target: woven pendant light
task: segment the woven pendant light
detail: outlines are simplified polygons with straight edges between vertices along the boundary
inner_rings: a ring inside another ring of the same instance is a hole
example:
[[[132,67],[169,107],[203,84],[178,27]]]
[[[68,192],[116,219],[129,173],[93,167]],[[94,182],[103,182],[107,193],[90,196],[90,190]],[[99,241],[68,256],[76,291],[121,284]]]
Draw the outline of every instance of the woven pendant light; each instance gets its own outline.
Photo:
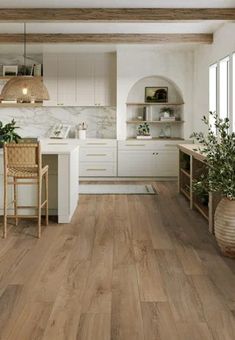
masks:
[[[4,86],[1,93],[1,96],[5,101],[16,100],[19,102],[29,102],[33,101],[37,102],[41,102],[44,100],[49,100],[49,94],[45,86],[41,77],[33,76],[27,76],[26,73],[26,25],[24,22],[24,75],[20,76],[14,77],[7,82]]]

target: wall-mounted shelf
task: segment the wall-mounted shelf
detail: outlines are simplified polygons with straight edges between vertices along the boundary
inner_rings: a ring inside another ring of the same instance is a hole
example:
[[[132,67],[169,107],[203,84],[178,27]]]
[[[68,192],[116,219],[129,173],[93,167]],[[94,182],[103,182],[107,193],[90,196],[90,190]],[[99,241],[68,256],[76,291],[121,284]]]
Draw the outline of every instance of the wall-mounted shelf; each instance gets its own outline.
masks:
[[[141,106],[149,105],[153,105],[168,106],[173,106],[180,105],[184,105],[184,103],[148,103],[150,102],[146,103],[133,103],[129,102],[131,103],[126,103],[126,105]]]
[[[183,121],[178,121],[180,120],[172,121],[146,121],[134,120],[131,120],[127,121],[127,124],[139,124],[143,123],[154,124],[182,124],[185,122]]]
[[[9,80],[13,78],[15,78],[15,76],[0,76],[0,80]],[[17,78],[20,77],[18,78],[23,77],[31,77],[44,78],[41,76],[32,76],[28,75],[24,76],[23,75],[21,76],[16,76]]]
[[[9,107],[42,107],[43,105],[43,103],[14,103],[16,104],[12,103],[6,104],[7,103],[1,104],[0,102],[0,108]]]

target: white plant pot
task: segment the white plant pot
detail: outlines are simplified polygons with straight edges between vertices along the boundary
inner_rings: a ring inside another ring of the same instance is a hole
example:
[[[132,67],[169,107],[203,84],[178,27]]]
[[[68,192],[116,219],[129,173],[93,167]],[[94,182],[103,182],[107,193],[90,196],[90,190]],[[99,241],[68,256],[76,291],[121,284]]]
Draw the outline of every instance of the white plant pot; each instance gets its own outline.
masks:
[[[86,130],[79,130],[79,139],[84,140],[86,139]]]
[[[224,255],[230,257],[235,258],[235,200],[230,200],[226,198],[222,198],[216,209],[215,216],[215,236],[218,244],[221,250]]]

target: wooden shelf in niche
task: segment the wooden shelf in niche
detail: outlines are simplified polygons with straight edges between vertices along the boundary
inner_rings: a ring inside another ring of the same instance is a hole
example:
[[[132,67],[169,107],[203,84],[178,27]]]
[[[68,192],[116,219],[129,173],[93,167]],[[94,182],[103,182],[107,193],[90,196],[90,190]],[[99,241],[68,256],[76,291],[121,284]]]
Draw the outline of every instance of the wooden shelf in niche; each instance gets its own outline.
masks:
[[[126,105],[141,106],[150,105],[167,106],[171,106],[184,105],[184,103],[133,103],[129,102],[131,103],[126,103]]]
[[[180,120],[172,121],[145,121],[133,120],[129,120],[125,122],[128,124],[139,124],[143,123],[156,124],[182,124],[185,122]]]

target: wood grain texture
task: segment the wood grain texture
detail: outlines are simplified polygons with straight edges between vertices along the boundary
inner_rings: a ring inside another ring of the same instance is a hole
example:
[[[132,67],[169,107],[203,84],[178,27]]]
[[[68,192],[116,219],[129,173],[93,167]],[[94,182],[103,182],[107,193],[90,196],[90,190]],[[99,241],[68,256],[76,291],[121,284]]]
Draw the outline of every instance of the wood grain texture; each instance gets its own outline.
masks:
[[[167,21],[198,20],[235,20],[235,8],[52,8],[37,8],[33,9],[25,8],[18,8],[16,9],[12,8],[10,9],[0,9],[0,21],[4,22],[9,21],[17,22],[37,21],[41,22],[46,21],[56,22],[57,21],[77,21],[84,22],[82,21],[103,22],[107,21],[124,22],[144,22]]]
[[[188,202],[177,191],[177,185],[173,182],[152,183],[158,189],[159,195],[82,195],[72,223],[65,225],[58,225],[50,221],[49,226],[43,229],[40,241],[34,237],[36,222],[26,221],[10,228],[7,240],[0,239],[0,340],[7,340],[53,340],[81,340],[85,339],[118,340],[186,340],[190,339],[215,340],[233,340],[235,332],[235,290],[235,262],[221,256],[214,239],[208,232],[206,221],[194,211],[190,210]]]
[[[112,34],[89,34],[85,33],[81,34],[42,34],[38,33],[36,34],[27,34],[27,42],[30,43],[112,43],[125,44],[130,43],[137,44],[150,44],[185,43],[193,43],[208,44],[212,44],[213,40],[213,34],[201,33],[189,34],[191,33],[181,34],[124,34],[120,34],[116,33]],[[24,37],[22,34],[0,34],[0,43],[8,44],[17,43],[23,43]]]

